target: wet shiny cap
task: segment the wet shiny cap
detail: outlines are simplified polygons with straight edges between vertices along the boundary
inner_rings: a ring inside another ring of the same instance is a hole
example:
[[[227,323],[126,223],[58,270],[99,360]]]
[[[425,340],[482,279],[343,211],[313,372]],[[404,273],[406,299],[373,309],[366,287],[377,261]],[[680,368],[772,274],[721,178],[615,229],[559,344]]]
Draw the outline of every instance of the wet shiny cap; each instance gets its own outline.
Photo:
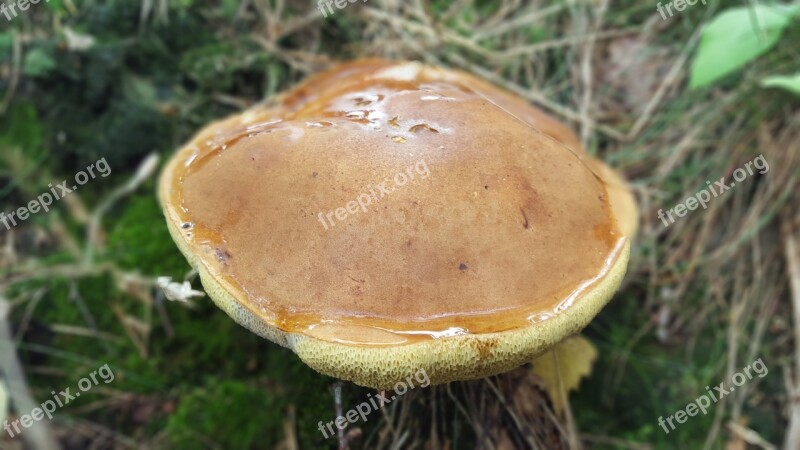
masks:
[[[409,63],[370,60],[343,65],[311,78],[283,96],[276,107],[250,111],[207,127],[173,157],[161,177],[160,196],[172,235],[187,258],[199,271],[205,288],[219,306],[252,331],[295,350],[308,364],[322,372],[378,388],[424,367],[434,383],[484,376],[512,368],[586,325],[612,295],[627,267],[629,229],[609,191],[604,165],[585,154],[571,131],[550,117],[490,84],[465,74]]]

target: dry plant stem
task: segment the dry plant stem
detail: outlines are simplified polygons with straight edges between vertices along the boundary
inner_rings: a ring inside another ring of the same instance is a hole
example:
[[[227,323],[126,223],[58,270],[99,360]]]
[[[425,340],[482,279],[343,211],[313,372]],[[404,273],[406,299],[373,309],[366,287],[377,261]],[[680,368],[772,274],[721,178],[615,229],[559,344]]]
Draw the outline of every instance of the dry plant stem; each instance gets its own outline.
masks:
[[[0,115],[4,115],[13,98],[15,92],[19,81],[22,64],[22,44],[21,39],[18,33],[15,29],[11,29],[11,34],[13,42],[12,52],[11,75],[9,85],[2,102],[0,102]]]
[[[53,235],[60,246],[76,260],[80,260],[81,256],[81,250],[80,245],[73,235],[70,232],[67,227],[58,215],[59,214],[52,214],[49,218],[50,230]]]
[[[390,449],[395,449],[400,450],[411,447],[417,447],[417,442],[410,443],[408,442],[411,437],[408,422],[410,418],[409,413],[410,413],[411,397],[407,396],[400,398],[402,399],[389,407],[387,412],[388,417],[395,434],[393,441],[391,442]],[[401,433],[397,436],[397,430],[406,430]],[[387,408],[382,409],[384,412]]]
[[[219,93],[215,93],[211,95],[213,99],[221,104],[233,107],[239,110],[244,110],[249,108],[253,106],[253,101],[249,99],[241,98]]]
[[[535,9],[524,15],[507,21],[490,28],[483,25],[477,32],[472,35],[472,40],[479,41],[508,33],[522,27],[531,26],[535,23],[552,15],[559,13],[565,8],[565,4],[557,4],[539,9]]]
[[[470,5],[471,0],[454,0],[451,4],[449,8],[443,13],[441,19],[440,17],[440,22],[447,22],[457,17],[458,14]]]
[[[794,191],[796,184],[796,155],[783,149],[793,148],[797,133],[797,125],[791,121],[779,138],[773,138],[772,133],[761,133],[759,146],[772,167],[770,173],[758,187],[755,194],[756,200],[749,199],[747,190],[736,191],[727,200],[728,212],[735,218],[736,227],[724,227],[719,242],[726,242],[713,253],[728,256],[723,258],[707,258],[705,269],[712,280],[715,274],[727,273],[732,275],[720,278],[722,283],[714,283],[710,291],[722,309],[729,305],[725,298],[730,296],[730,322],[727,333],[727,344],[728,348],[726,376],[730,377],[741,364],[737,362],[738,350],[744,347],[748,348],[748,355],[751,359],[758,354],[768,321],[784,286],[777,264],[773,265],[776,256],[785,251],[779,247],[779,241],[768,247],[770,255],[764,255],[763,244],[774,241],[758,233],[767,224],[772,222],[785,199],[781,192],[787,189]],[[727,408],[734,419],[740,416],[748,392],[753,386],[749,386],[726,398],[717,406],[714,423],[706,439],[705,448],[712,448],[717,440],[722,429],[722,420]],[[738,148],[736,153],[730,158],[730,171],[735,166],[735,162],[745,160],[748,156],[744,148]],[[734,251],[751,256],[751,261],[746,257],[733,257]],[[784,237],[784,244],[791,241]],[[735,263],[732,272],[730,264]],[[790,392],[796,389],[789,387]]]
[[[496,55],[481,47],[472,40],[446,30],[441,30],[440,34],[434,33],[432,29],[424,25],[407,20],[397,16],[393,16],[381,10],[373,8],[367,8],[366,14],[377,20],[385,21],[397,26],[407,29],[410,33],[419,33],[423,34],[429,39],[433,40],[437,44],[443,43],[456,45],[475,54],[483,57],[490,61],[494,60]]]
[[[523,56],[530,56],[531,54],[562,47],[567,47],[579,44],[591,39],[595,40],[602,39],[610,39],[638,33],[639,28],[630,28],[632,29],[606,31],[594,34],[580,35],[567,38],[557,39],[553,40],[507,50],[496,57],[502,60],[514,59]]]
[[[486,383],[497,397],[501,404],[508,409],[510,415],[516,426],[519,430],[523,430],[524,428],[523,424],[520,418],[514,412],[509,406],[509,404],[501,391],[497,387],[491,379],[485,379]],[[529,445],[533,448],[538,448],[537,444],[534,440],[533,436],[526,433],[525,437]]]
[[[752,298],[742,294],[744,280],[746,275],[742,273],[743,264],[738,263],[734,271],[733,284],[730,291],[735,293],[730,301],[729,311],[730,321],[726,334],[727,354],[720,362],[726,364],[725,376],[728,380],[738,367],[737,359],[740,338],[742,335],[742,328],[748,319],[748,314],[745,313],[748,303],[752,302]],[[733,402],[732,397],[724,397],[715,405],[714,418],[712,426],[707,435],[703,449],[710,449],[716,442],[722,429],[724,416],[729,403]],[[728,296],[723,292],[719,292],[720,297]],[[725,305],[725,298],[720,300]]]
[[[784,221],[783,233],[785,242],[785,256],[787,263],[787,270],[790,283],[793,312],[795,359],[794,379],[788,396],[790,400],[789,424],[787,430],[784,448],[789,449],[800,448],[800,244],[798,244],[798,216],[792,220],[788,219]]]
[[[391,410],[387,411],[386,408],[381,408],[381,412],[385,420],[387,425],[388,431],[391,435],[394,442],[400,441],[400,435],[398,429],[395,425],[395,422],[391,413]],[[381,391],[382,395],[385,393]]]
[[[457,65],[480,76],[533,102],[570,120],[580,122],[581,118],[579,114],[550,100],[538,91],[524,88],[505,79],[491,72],[476,64],[470,62],[457,54],[451,54],[450,59]],[[622,133],[612,128],[605,125],[599,125],[595,128],[608,136],[620,141],[627,139]]]
[[[15,247],[15,230],[11,229],[5,234],[6,238],[2,250],[0,264],[0,269],[4,269],[8,267],[16,265],[18,260],[18,256]]]
[[[157,167],[158,159],[158,154],[152,153],[142,161],[135,174],[127,183],[119,187],[110,194],[93,212],[87,230],[87,242],[84,254],[83,265],[87,268],[92,265],[96,248],[102,219],[104,215],[117,201],[136,190],[143,182],[151,176]]]
[[[624,138],[624,142],[629,142],[635,139],[649,122],[661,102],[670,88],[683,78],[685,74],[683,68],[692,50],[700,39],[702,28],[698,27],[687,43],[681,55],[678,57],[656,92],[646,106],[640,116]]]
[[[751,238],[753,227],[762,228],[777,214],[778,210],[791,196],[795,192],[797,184],[797,174],[791,170],[797,166],[800,153],[783,151],[783,149],[790,148],[797,145],[796,140],[800,133],[800,116],[797,116],[793,125],[788,126],[779,141],[775,141],[766,133],[759,133],[760,146],[766,150],[764,154],[772,168],[766,180],[764,192],[760,192],[761,202],[751,202],[751,212],[748,217],[749,229],[743,226],[737,227],[737,235],[725,236],[725,241],[730,244],[719,246],[697,262],[705,264],[715,261],[719,264],[730,259],[743,243],[747,242]],[[735,191],[737,195],[741,195],[739,191]],[[719,208],[715,202],[714,208]],[[769,202],[763,201],[770,198]]]
[[[581,80],[583,84],[583,92],[580,109],[581,123],[581,141],[585,149],[589,147],[589,140],[594,134],[593,128],[594,124],[591,116],[594,72],[592,64],[592,58],[594,53],[596,38],[604,22],[604,17],[608,7],[608,0],[603,0],[597,10],[597,18],[592,27],[589,39],[584,46],[582,54],[580,67],[581,73]]]
[[[127,315],[119,303],[115,303],[111,305],[111,309],[123,327],[142,358],[147,358],[149,353],[146,341],[150,330],[149,325],[136,320],[132,317]]]
[[[566,420],[566,429],[565,433],[568,439],[570,449],[577,450],[582,449],[582,444],[579,437],[572,409],[569,400],[569,394],[564,387],[563,378],[561,374],[561,367],[558,356],[558,352],[552,350],[550,351],[555,362],[554,366],[558,373],[558,388],[560,392],[560,396],[564,399],[564,413]]]
[[[143,0],[140,12],[140,31],[143,32],[146,30],[147,20],[152,14],[154,23],[166,24],[169,23],[167,0]]]
[[[483,27],[487,27],[492,28],[497,26],[509,15],[515,10],[519,8],[520,4],[520,0],[508,0],[501,3],[497,11],[490,17],[483,22]]]
[[[33,399],[30,391],[20,362],[17,355],[8,317],[11,309],[10,303],[0,294],[0,371],[5,379],[8,387],[9,395],[18,414],[26,414],[41,405]],[[41,421],[26,429],[21,435],[22,439],[32,448],[38,450],[60,450],[60,446],[55,439],[47,421]]]
[[[105,332],[100,332],[98,333],[94,330],[82,327],[65,324],[54,323],[49,326],[51,331],[57,334],[86,337],[94,337],[106,341],[112,342],[116,344],[124,344],[124,339],[116,335]]]
[[[242,0],[239,5],[233,20],[238,23],[242,20],[246,12],[251,6],[252,0]]]
[[[682,163],[687,155],[693,150],[698,137],[703,130],[705,125],[699,124],[692,127],[689,131],[684,134],[680,140],[675,146],[669,157],[663,162],[657,170],[654,177],[654,181],[662,182],[666,178]]]
[[[741,347],[746,346],[746,341],[750,343],[745,361],[754,361],[761,352],[765,334],[769,323],[773,318],[780,299],[780,294],[778,290],[782,284],[779,273],[770,271],[768,279],[767,268],[757,263],[766,259],[762,254],[760,242],[756,240],[754,245],[753,258],[753,264],[755,268],[752,281],[743,291],[742,296],[748,300],[748,308],[745,313],[747,317],[755,317],[755,325],[748,339],[744,340]],[[756,385],[749,383],[736,390],[736,395],[733,399],[733,403],[730,422],[739,423],[745,403]],[[759,289],[758,286],[770,286],[766,289]]]
[[[281,17],[282,19],[285,4],[284,0],[265,1],[260,0],[256,3],[264,8],[263,9],[269,12],[265,16],[266,26],[270,36],[276,36],[281,26]]]
[[[373,8],[367,8],[367,14],[375,19],[388,22],[392,25],[405,28],[412,32],[425,34],[428,39],[433,39],[436,46],[445,43],[457,45],[471,52],[481,56],[491,62],[497,59],[497,54],[486,50],[479,46],[474,40],[462,37],[454,33],[443,30],[439,33],[434,33],[431,28],[387,13],[381,10]],[[541,94],[524,88],[464,59],[461,55],[454,53],[450,55],[451,60],[460,66],[471,71],[531,100],[571,120],[581,122],[585,121],[585,114],[579,114],[550,101]],[[523,53],[533,53],[559,47],[576,45],[585,42],[622,36],[630,34],[637,30],[622,30],[618,31],[591,33],[585,36],[549,41],[524,48]],[[599,130],[618,140],[629,139],[619,132],[607,126],[598,126]],[[417,52],[424,55],[429,52]],[[513,51],[520,51],[516,47]]]
[[[431,18],[430,5],[429,0],[414,0],[413,4],[415,8],[415,12],[418,18],[429,28],[433,30],[437,33],[439,32],[436,25]]]
[[[777,447],[763,439],[758,433],[751,429],[742,426],[731,420],[727,425],[728,429],[742,440],[749,444],[753,445],[765,450],[777,450]]]
[[[298,450],[300,449],[297,438],[296,431],[296,410],[294,405],[289,405],[287,417],[284,423],[284,429],[285,441],[284,439],[285,450]]]
[[[338,381],[333,384],[334,397],[335,413],[337,418],[343,416],[342,397],[342,381]],[[337,437],[339,444],[339,450],[346,450],[348,447],[346,439],[343,430],[337,426]]]
[[[302,53],[285,51],[273,42],[257,35],[254,40],[264,48],[268,52],[284,61],[294,70],[295,70],[305,75],[315,72],[315,68],[306,61],[304,61],[297,57],[303,54]]]

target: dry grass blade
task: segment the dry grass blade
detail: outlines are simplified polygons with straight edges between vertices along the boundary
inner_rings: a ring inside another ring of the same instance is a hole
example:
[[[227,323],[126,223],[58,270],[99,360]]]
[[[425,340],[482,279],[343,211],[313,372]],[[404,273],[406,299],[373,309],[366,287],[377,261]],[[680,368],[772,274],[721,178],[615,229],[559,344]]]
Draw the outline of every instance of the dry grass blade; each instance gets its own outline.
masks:
[[[13,404],[16,410],[25,413],[31,411],[40,406],[32,397],[22,366],[16,352],[8,316],[11,306],[0,291],[0,371],[3,375]],[[60,446],[55,439],[47,422],[38,422],[22,434],[22,439],[33,448],[40,450],[59,450]]]
[[[784,448],[800,448],[800,245],[798,241],[800,234],[800,216],[795,215],[795,217],[787,216],[784,222],[783,235],[785,242],[785,256],[787,263],[787,270],[790,282],[794,329],[795,364],[794,373],[794,379],[789,392],[790,403],[789,408],[789,421]]]

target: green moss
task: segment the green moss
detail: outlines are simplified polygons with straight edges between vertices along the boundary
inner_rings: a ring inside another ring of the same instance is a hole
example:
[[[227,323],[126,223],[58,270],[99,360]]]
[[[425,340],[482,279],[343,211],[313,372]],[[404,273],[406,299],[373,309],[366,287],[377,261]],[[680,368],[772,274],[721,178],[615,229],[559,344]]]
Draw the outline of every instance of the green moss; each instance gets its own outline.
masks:
[[[137,270],[148,276],[169,276],[175,279],[180,279],[189,271],[190,267],[170,236],[164,217],[154,193],[148,188],[145,193],[137,194],[126,200],[120,216],[113,222],[108,238],[108,247],[104,257],[129,270]]]
[[[170,439],[170,448],[177,450],[194,450],[198,448],[208,447],[211,442],[215,448],[253,449],[258,448],[271,448],[280,441],[282,433],[281,426],[282,420],[285,415],[283,409],[288,406],[262,387],[255,387],[239,381],[224,379],[210,379],[203,388],[194,389],[180,400],[178,408],[168,419],[166,428]]]

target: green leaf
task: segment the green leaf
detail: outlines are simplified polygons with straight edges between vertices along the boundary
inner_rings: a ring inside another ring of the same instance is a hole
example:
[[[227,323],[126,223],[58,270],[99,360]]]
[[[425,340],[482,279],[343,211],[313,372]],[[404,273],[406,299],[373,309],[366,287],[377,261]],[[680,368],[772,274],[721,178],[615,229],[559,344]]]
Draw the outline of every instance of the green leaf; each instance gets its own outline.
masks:
[[[691,89],[704,87],[731,73],[768,50],[775,45],[784,30],[797,12],[797,8],[783,7],[772,7],[760,5],[752,8],[742,7],[728,9],[713,19],[703,30],[700,45],[692,66],[690,84]]]
[[[35,48],[26,54],[23,67],[23,73],[29,76],[38,77],[45,76],[56,67],[56,63],[52,56],[45,50],[41,48]]]
[[[762,80],[761,85],[764,87],[773,87],[782,88],[794,93],[800,95],[800,73],[788,76],[771,76]]]

